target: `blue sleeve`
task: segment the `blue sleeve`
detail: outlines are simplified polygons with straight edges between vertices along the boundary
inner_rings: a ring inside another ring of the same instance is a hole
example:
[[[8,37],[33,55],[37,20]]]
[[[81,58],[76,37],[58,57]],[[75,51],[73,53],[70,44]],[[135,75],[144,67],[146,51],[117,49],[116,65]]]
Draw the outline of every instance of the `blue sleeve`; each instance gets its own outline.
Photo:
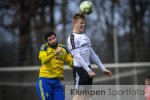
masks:
[[[40,48],[40,51],[47,51],[47,47],[46,44],[42,44]]]
[[[70,53],[67,47],[63,45],[61,45],[59,46],[65,49],[67,53]]]

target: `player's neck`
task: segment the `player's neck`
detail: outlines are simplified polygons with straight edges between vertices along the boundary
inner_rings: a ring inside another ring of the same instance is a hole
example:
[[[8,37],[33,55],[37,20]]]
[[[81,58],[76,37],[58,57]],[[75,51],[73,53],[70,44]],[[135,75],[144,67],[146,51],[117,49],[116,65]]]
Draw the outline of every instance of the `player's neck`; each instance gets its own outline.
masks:
[[[82,34],[82,32],[74,32],[72,33],[78,34]]]
[[[79,31],[79,30],[73,30],[73,33],[80,34],[84,33]]]

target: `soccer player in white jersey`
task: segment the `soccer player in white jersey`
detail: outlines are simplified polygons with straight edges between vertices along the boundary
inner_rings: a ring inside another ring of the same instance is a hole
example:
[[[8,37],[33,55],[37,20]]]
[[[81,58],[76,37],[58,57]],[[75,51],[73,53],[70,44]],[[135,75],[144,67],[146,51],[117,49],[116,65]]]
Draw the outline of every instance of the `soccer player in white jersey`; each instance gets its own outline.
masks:
[[[73,22],[73,32],[69,37],[67,43],[73,57],[73,63],[74,65],[73,70],[73,74],[75,81],[76,89],[78,85],[92,85],[93,78],[96,74],[91,70],[90,61],[90,57],[94,63],[109,77],[112,75],[111,71],[105,68],[101,61],[97,55],[92,48],[90,41],[90,39],[84,34],[85,26],[85,16],[83,14],[77,13],[74,15]]]

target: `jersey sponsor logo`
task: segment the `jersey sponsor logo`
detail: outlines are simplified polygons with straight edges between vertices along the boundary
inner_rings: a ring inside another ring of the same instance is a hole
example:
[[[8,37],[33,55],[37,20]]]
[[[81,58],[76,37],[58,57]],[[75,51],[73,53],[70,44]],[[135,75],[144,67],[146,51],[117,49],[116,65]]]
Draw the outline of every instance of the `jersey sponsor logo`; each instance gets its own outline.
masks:
[[[55,58],[58,60],[63,61],[64,60],[64,56],[65,56],[64,52],[59,52],[61,53],[57,54]]]

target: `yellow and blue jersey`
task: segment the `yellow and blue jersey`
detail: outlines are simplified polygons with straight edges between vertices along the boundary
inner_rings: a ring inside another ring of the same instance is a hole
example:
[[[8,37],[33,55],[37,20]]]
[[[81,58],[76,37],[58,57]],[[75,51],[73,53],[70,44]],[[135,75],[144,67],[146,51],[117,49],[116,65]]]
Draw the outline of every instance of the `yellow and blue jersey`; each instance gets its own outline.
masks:
[[[57,49],[52,48],[46,43],[42,45],[40,49],[39,56],[40,61],[41,59],[41,64],[42,64],[40,68],[39,77],[48,78],[58,78],[63,77],[64,71],[64,66],[65,62],[68,63],[68,64],[71,68],[73,63],[72,57],[68,50],[64,45],[58,44],[59,45],[57,46],[62,48],[62,50],[59,54],[55,54],[56,50]],[[52,55],[51,59],[45,64],[42,63],[42,58]]]

